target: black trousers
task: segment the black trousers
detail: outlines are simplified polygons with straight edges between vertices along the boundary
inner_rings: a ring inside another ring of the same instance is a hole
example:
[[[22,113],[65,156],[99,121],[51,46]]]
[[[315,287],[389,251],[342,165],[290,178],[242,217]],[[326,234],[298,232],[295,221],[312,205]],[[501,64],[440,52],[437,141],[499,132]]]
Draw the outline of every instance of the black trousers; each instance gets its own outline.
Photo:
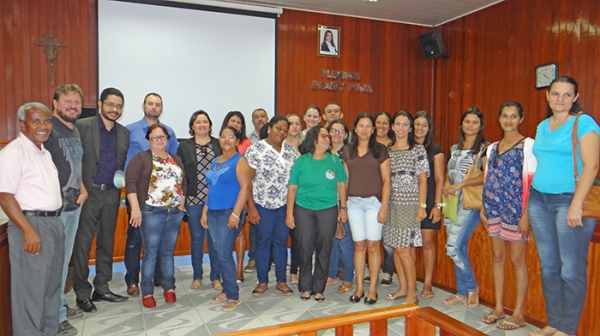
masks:
[[[88,282],[89,272],[88,264],[93,237],[96,236],[96,248],[95,259],[96,275],[93,281],[95,292],[101,295],[109,293],[108,283],[112,278],[114,235],[120,200],[120,189],[101,190],[96,188],[92,188],[88,191],[89,195],[87,200],[83,205],[74,245],[74,283],[73,288],[78,300],[84,300],[90,298],[92,291],[92,285]]]
[[[297,205],[294,205],[295,235],[299,260],[299,283],[298,287],[300,292],[309,291],[315,294],[324,292],[329,269],[329,262],[336,228],[338,213],[337,206],[321,210],[310,210]],[[314,270],[312,261],[314,252],[316,252]]]

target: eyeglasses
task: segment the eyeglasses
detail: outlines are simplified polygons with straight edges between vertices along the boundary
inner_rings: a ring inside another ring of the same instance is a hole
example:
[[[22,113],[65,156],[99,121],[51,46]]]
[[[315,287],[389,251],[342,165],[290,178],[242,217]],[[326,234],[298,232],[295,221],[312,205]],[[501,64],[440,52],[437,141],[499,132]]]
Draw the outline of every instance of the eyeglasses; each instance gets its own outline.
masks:
[[[162,135],[160,136],[154,136],[150,137],[150,141],[155,142],[159,140],[163,141],[167,138],[166,135]]]
[[[328,134],[320,134],[320,137],[323,139],[330,139],[330,135]]]
[[[345,132],[345,130],[343,129],[332,129],[331,128],[330,133],[337,134],[344,134]]]
[[[123,105],[121,104],[116,104],[112,102],[103,102],[103,104],[107,106],[110,109],[116,108],[117,110],[121,110],[123,109]]]
[[[220,136],[219,138],[222,140],[234,140],[236,138],[235,135],[229,135],[227,136]]]

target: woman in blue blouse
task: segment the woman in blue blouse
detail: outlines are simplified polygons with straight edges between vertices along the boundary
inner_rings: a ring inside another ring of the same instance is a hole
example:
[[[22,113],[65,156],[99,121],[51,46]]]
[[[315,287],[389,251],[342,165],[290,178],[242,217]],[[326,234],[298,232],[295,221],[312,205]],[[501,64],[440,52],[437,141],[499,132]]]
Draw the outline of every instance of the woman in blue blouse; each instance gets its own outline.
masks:
[[[245,158],[236,151],[239,140],[238,133],[233,127],[227,126],[221,130],[219,142],[223,154],[214,159],[209,170],[206,174],[206,179],[209,185],[208,195],[202,212],[201,223],[204,228],[210,230],[210,236],[216,251],[219,269],[222,276],[223,292],[212,299],[210,304],[226,303],[221,307],[221,311],[230,311],[234,309],[240,304],[239,295],[239,288],[236,282],[236,266],[232,254],[232,249],[239,231],[243,227],[244,209],[251,190],[251,184],[252,172]]]
[[[532,332],[528,335],[572,335],[576,333],[586,296],[587,286],[587,258],[590,241],[596,222],[592,219],[582,218],[582,204],[590,189],[598,172],[598,165],[600,146],[600,129],[592,117],[583,113],[578,117],[577,151],[576,155],[578,171],[580,178],[577,184],[574,178],[574,169],[572,145],[572,132],[577,114],[582,112],[582,108],[578,100],[579,96],[577,83],[572,77],[560,76],[552,82],[546,95],[547,101],[547,118],[538,125],[533,152],[538,162],[537,169],[534,175],[528,208],[531,225],[535,236],[538,253],[541,263],[542,287],[546,304],[547,324],[543,329]]]

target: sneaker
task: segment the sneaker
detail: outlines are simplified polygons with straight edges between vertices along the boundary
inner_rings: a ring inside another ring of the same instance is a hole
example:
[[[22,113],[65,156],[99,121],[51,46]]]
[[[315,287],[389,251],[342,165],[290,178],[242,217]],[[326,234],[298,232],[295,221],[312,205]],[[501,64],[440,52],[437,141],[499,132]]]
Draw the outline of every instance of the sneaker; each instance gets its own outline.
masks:
[[[390,286],[393,280],[393,279],[392,275],[384,272],[382,276],[381,285],[384,286]]]
[[[247,265],[244,270],[245,273],[251,273],[255,271],[256,267],[256,262],[253,260],[249,260],[249,261]]]
[[[67,319],[59,324],[58,332],[57,335],[60,336],[68,336],[77,335],[78,333],[77,329],[72,326]]]
[[[67,313],[67,315],[66,315],[68,319],[74,319],[82,317],[84,314],[83,310],[79,309],[75,309],[71,308],[67,305],[65,305]]]
[[[370,276],[366,276],[364,279],[364,283],[370,283]]]

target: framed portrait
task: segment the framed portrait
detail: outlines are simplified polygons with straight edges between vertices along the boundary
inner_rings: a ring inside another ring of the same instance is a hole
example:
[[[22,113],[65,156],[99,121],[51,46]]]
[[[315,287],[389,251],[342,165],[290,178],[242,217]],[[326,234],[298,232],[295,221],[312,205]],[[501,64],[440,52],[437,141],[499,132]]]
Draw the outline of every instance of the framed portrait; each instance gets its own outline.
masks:
[[[340,58],[340,28],[338,27],[322,25],[318,25],[318,32],[317,36],[318,42],[318,53],[317,51],[318,56],[331,57]]]

